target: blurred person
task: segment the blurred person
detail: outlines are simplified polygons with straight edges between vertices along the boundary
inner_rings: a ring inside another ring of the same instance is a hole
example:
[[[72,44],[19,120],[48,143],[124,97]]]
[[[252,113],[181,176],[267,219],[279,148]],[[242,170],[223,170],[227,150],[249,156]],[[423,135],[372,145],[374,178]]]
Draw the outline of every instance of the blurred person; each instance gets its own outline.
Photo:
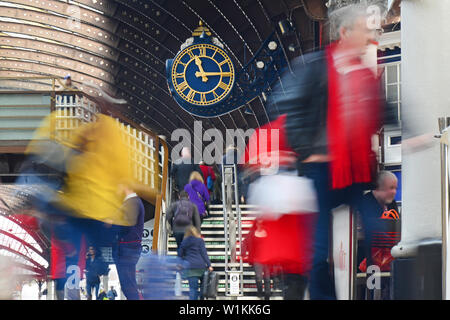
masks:
[[[186,191],[189,197],[190,201],[196,205],[198,209],[198,214],[199,212],[201,223],[207,216],[207,209],[206,209],[208,205],[210,200],[210,196],[207,188],[204,184],[204,181],[201,175],[197,171],[193,171],[189,178],[189,183],[184,186],[184,191]]]
[[[65,82],[63,87],[61,87],[61,90],[78,90],[78,89],[72,82],[71,76],[70,75],[66,75],[64,78]]]
[[[104,262],[101,257],[97,253],[96,249],[92,246],[90,246],[88,251],[86,255],[86,262],[85,266],[86,274],[86,284],[87,300],[92,300],[93,295],[92,294],[92,290],[94,290],[96,299],[98,299],[99,293],[100,280],[100,276],[104,273]]]
[[[101,289],[99,294],[96,300],[109,300],[108,296],[107,295],[104,290],[105,289]]]
[[[257,129],[250,138],[243,156],[244,168],[247,175],[251,175],[253,182],[249,185],[248,204],[256,205],[260,214],[245,240],[245,254],[249,262],[258,268],[263,265],[263,273],[266,278],[266,285],[265,298],[269,298],[269,276],[273,278],[278,277],[282,278],[284,283],[283,294],[285,300],[304,300],[308,274],[311,268],[312,256],[312,232],[317,212],[317,206],[315,194],[311,181],[303,177],[298,177],[296,169],[296,155],[287,142],[285,129],[286,115],[282,115],[269,123]],[[265,135],[260,133],[264,131],[271,131]],[[256,152],[250,150],[256,146]],[[272,159],[269,163],[266,158]]]
[[[142,241],[144,225],[144,217],[145,213],[144,206],[142,201],[129,185],[125,184],[120,184],[118,188],[119,194],[124,195],[123,205],[121,209],[129,220],[129,226],[120,226],[118,232],[118,237],[117,241],[113,247],[113,258],[116,265],[119,280],[122,291],[128,300],[140,300],[141,297],[138,291],[138,287],[136,277],[136,266],[140,258],[142,247],[141,243]]]
[[[375,265],[379,267],[381,272],[390,272],[391,267],[391,263],[394,259],[391,254],[391,250],[400,240],[401,235],[400,226],[400,216],[398,207],[395,198],[398,184],[397,177],[391,171],[382,171],[378,173],[376,181],[376,188],[364,195],[360,209],[363,223],[365,238],[364,244],[366,257],[361,263],[359,267],[361,271],[366,272],[368,266]],[[383,277],[381,280],[381,300],[389,300],[390,296],[389,287],[389,279]],[[369,298],[374,296],[373,291],[368,290]]]
[[[178,256],[189,264],[185,270],[185,276],[188,280],[189,284],[189,300],[202,300],[201,289],[199,294],[199,288],[202,288],[203,282],[203,276],[206,270],[213,271],[204,242],[197,228],[193,226],[189,226],[186,230],[183,240],[178,251]],[[200,280],[200,286],[198,285]]]
[[[183,147],[181,153],[181,158],[176,160],[172,164],[172,169],[171,176],[174,180],[174,186],[177,192],[176,195],[181,192],[186,184],[189,183],[189,178],[192,172],[196,171],[202,174],[202,170],[200,168],[199,164],[194,164],[191,155],[189,147]]]
[[[20,280],[18,270],[20,270],[19,267],[13,257],[11,257],[4,255],[0,255],[0,275],[1,273],[0,282],[0,300],[14,300],[14,293]]]
[[[129,145],[124,141],[121,129],[117,121],[110,117],[99,114],[97,122],[89,123],[76,129],[69,142],[81,152],[72,157],[68,163],[67,174],[60,198],[60,203],[75,213],[76,217],[95,220],[108,224],[123,226],[130,226],[136,222],[129,218],[130,213],[121,209],[123,199],[116,191],[118,186],[125,182],[130,183],[134,181],[131,168],[131,150]],[[113,141],[115,143],[107,143]]]
[[[142,292],[144,300],[173,300],[182,298],[174,286],[177,278],[177,274],[186,267],[186,262],[177,256],[160,255],[155,252],[151,252],[151,254],[143,255],[140,261],[140,269],[142,272]]]
[[[36,130],[35,134],[26,151],[27,159],[24,164],[17,184],[40,186],[34,197],[34,206],[48,217],[53,215],[71,218],[80,218],[80,227],[84,222],[95,221],[102,223],[118,225],[129,225],[129,221],[125,213],[118,209],[122,206],[122,200],[115,191],[121,181],[133,181],[131,166],[131,149],[125,142],[122,136],[121,128],[113,118],[99,114],[97,122],[84,124],[73,130],[69,136],[63,135],[61,131],[56,129],[55,123],[59,121],[54,111],[43,122],[40,128]],[[113,145],[104,141],[116,141]],[[30,173],[39,173],[39,175],[30,175]]]
[[[114,286],[111,286],[109,291],[107,292],[107,296],[109,300],[115,300],[115,299],[117,296],[117,292],[114,288]]]
[[[362,5],[349,5],[329,14],[335,41],[323,51],[311,53],[293,62],[293,74],[286,73],[283,77],[283,91],[278,87],[270,101],[272,113],[277,109],[278,114],[287,114],[286,127],[288,142],[298,155],[298,173],[313,180],[318,199],[319,213],[314,236],[314,255],[309,287],[311,299],[336,299],[333,276],[330,272],[329,262],[329,230],[331,210],[342,204],[348,204],[356,208],[360,207],[363,191],[370,188],[376,171],[376,155],[371,149],[371,138],[386,120],[392,121],[394,113],[382,109],[380,86],[372,71],[362,63],[361,58],[368,44],[373,40],[374,32],[367,27],[367,12]]]
[[[243,244],[244,261],[252,264],[255,272],[255,279],[257,291],[259,297],[264,297],[265,300],[269,300],[271,295],[270,272],[270,266],[258,263],[257,259],[254,259],[255,255],[255,250],[262,249],[265,244],[260,240],[267,237],[267,233],[262,224],[262,219],[256,218],[254,224],[244,239]],[[263,281],[264,283],[264,291],[263,288]]]
[[[199,165],[204,179],[204,183],[207,188],[210,195],[211,195],[213,190],[214,182],[216,179],[215,173],[213,167],[205,164],[202,160]]]
[[[30,210],[31,214],[38,214],[41,231],[52,236],[52,244],[59,241],[52,256],[52,277],[59,280],[57,292],[63,294],[69,266],[78,265],[80,259],[84,261],[84,255],[81,245],[82,236],[89,244],[110,246],[116,235],[107,225],[129,225],[129,218],[119,210],[122,200],[114,191],[120,181],[132,181],[130,150],[122,138],[120,126],[110,117],[98,114],[98,122],[85,124],[73,130],[69,136],[62,134],[55,125],[59,120],[54,112],[45,118],[40,128],[36,130],[33,139],[27,147],[26,153],[27,157],[21,170],[22,174],[16,183],[24,186],[25,190],[33,189],[31,204],[34,210]],[[104,141],[115,141],[114,146]],[[29,173],[40,173],[33,176]]]
[[[241,157],[240,151],[234,145],[230,145],[225,149],[225,153],[222,160],[223,165],[236,165],[236,174],[238,182],[237,186],[238,188],[238,195],[240,203],[245,203],[245,198],[247,194],[247,186],[244,182],[241,168],[241,164],[238,162]],[[219,169],[222,175],[223,166],[219,164]],[[234,202],[234,196],[233,199]]]
[[[222,176],[221,171],[220,173],[215,165],[213,168],[213,169],[215,172],[215,178],[213,186],[212,194],[212,198],[211,203],[214,204],[222,204]]]
[[[201,229],[201,222],[200,217],[197,206],[189,200],[189,196],[186,191],[182,191],[179,195],[179,200],[171,204],[167,211],[167,220],[169,224],[177,243],[177,248],[179,249],[185,233],[187,229],[192,225],[197,228],[199,233]]]
[[[58,91],[74,91],[79,90],[72,82],[71,76],[70,75],[66,75],[64,78],[65,81],[63,85],[61,87],[60,85]],[[61,96],[66,98],[67,103],[70,103],[71,100],[73,104],[74,102],[75,104],[75,96],[79,96],[75,94],[62,94]]]

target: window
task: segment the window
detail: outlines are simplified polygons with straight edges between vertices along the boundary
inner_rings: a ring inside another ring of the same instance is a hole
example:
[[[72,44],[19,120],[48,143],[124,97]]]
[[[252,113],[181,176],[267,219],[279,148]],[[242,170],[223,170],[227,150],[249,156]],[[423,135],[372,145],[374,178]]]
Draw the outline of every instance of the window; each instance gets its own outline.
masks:
[[[384,67],[384,71],[382,79],[382,83],[384,88],[384,91],[388,106],[391,110],[391,108],[396,111],[397,118],[400,122],[401,118],[401,65],[400,60],[396,62],[390,63],[382,65]]]

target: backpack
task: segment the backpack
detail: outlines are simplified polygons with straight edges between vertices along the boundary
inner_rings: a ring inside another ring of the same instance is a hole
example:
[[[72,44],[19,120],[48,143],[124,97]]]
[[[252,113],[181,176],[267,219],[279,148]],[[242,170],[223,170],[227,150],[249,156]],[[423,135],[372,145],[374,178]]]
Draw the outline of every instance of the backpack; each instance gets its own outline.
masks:
[[[207,179],[207,189],[211,191],[212,190],[213,190],[214,185],[214,181],[213,181],[211,176],[208,176]]]
[[[192,224],[193,206],[192,208],[193,204],[190,201],[186,200],[180,200],[177,205],[177,207],[173,220],[173,225],[184,226],[186,226]]]

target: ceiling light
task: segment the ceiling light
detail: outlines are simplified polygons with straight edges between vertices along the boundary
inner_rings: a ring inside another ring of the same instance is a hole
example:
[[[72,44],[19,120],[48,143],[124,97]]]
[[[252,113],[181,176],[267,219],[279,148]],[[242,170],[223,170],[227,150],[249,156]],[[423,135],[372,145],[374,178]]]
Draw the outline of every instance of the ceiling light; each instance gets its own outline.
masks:
[[[275,50],[277,47],[277,43],[274,41],[270,41],[268,45],[268,48],[271,50]]]

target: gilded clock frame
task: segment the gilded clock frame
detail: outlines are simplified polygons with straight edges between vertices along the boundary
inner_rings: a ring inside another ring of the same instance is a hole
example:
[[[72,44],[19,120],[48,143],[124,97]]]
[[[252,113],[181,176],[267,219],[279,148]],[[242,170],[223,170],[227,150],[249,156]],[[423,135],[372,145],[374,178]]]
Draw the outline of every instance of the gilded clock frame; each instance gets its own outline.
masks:
[[[175,90],[182,99],[191,104],[201,106],[206,106],[215,104],[226,98],[232,89],[235,81],[235,70],[231,60],[224,50],[217,46],[205,43],[195,44],[186,48],[178,54],[173,63],[171,73],[172,83]],[[204,48],[205,48],[204,53],[197,56],[200,58],[205,57],[211,59],[217,64],[223,73],[221,64],[214,59],[215,54],[219,53],[223,57],[225,62],[228,66],[231,74],[229,83],[227,84],[222,81],[223,76],[222,75],[217,85],[212,89],[208,91],[197,91],[191,87],[186,79],[186,72],[187,66],[191,63],[195,63],[195,57],[191,56],[189,61],[186,63],[182,63],[181,59],[194,50]],[[182,76],[178,76],[181,74],[175,72],[180,63],[184,65]],[[216,52],[211,56],[205,55],[206,49],[210,49]],[[213,92],[214,99],[206,100],[206,95]],[[224,92],[219,95],[214,92],[220,87]],[[195,94],[199,94],[201,100],[194,100]],[[187,96],[183,93],[188,87],[190,90]],[[183,81],[179,84],[176,81],[183,77]],[[182,91],[180,88],[180,84],[182,84],[187,83],[182,86]],[[220,85],[225,83],[226,87],[222,86]]]

